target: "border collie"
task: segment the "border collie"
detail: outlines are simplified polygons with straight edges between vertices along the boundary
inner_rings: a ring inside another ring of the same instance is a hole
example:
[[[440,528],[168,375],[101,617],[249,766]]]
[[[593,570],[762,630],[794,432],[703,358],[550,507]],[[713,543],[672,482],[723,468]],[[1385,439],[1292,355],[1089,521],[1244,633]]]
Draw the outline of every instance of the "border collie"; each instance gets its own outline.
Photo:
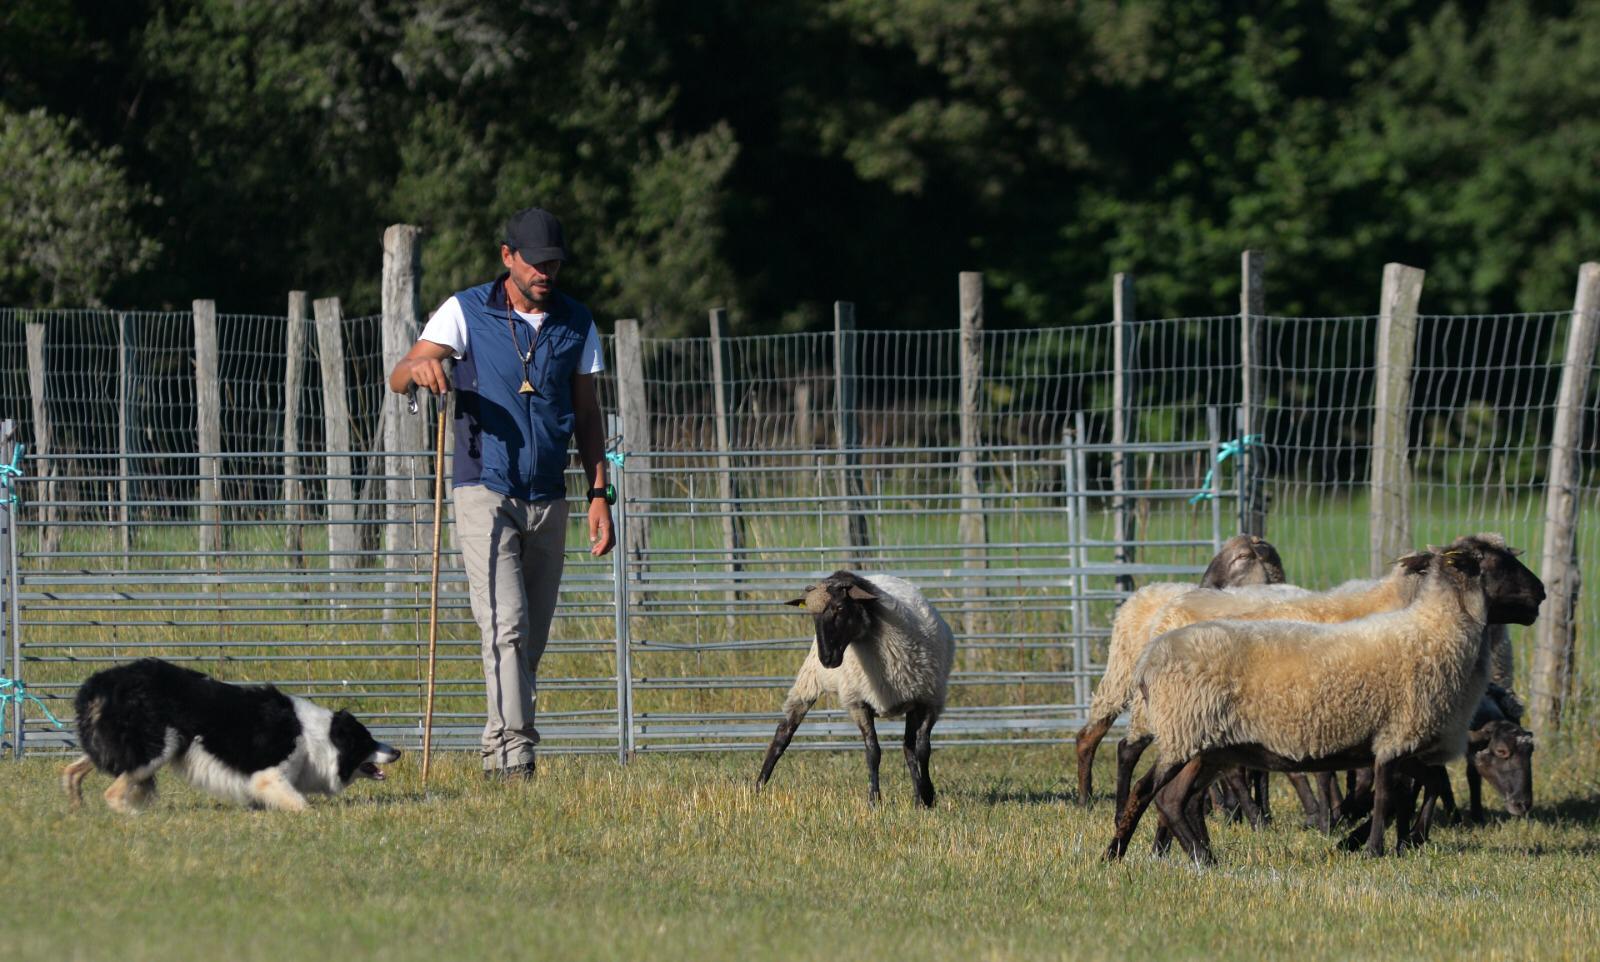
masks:
[[[380,765],[396,760],[401,752],[379,741],[347,711],[333,712],[268,686],[235,686],[158,659],[144,659],[95,673],[82,684],[75,698],[78,731],[84,755],[64,768],[61,780],[74,809],[81,804],[81,783],[93,767],[116,777],[104,796],[111,809],[129,814],[145,808],[155,797],[155,775],[165,766],[215,798],[256,807],[300,811],[307,807],[306,794],[335,795],[358,778],[384,779]]]

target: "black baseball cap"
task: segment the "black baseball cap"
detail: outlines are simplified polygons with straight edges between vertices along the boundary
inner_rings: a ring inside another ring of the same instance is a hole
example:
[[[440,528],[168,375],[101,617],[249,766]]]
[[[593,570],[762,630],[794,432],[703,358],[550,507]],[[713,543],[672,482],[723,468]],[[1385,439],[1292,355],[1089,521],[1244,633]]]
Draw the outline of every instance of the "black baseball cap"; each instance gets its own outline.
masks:
[[[531,265],[553,260],[566,261],[570,259],[564,241],[564,233],[560,221],[550,212],[538,207],[529,207],[514,213],[507,223],[504,243],[518,253],[526,263]]]

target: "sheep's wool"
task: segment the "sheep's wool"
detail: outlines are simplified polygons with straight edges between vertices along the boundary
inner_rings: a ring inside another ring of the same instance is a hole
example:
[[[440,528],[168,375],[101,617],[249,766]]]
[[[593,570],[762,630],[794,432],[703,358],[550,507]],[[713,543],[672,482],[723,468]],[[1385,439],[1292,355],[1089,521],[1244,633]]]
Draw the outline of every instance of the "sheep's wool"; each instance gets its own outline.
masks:
[[[913,702],[939,710],[945,705],[947,682],[954,655],[954,634],[938,612],[909,581],[882,574],[862,574],[879,598],[876,604],[878,636],[872,644],[850,644],[839,667],[831,670],[820,663],[815,638],[786,700],[785,711],[812,704],[823,693],[834,693],[842,707],[849,709],[866,704],[879,716],[900,716]]]
[[[1464,749],[1466,726],[1487,676],[1487,651],[1483,643],[1486,605],[1480,581],[1475,578],[1461,586],[1436,569],[1428,574],[1411,606],[1334,625],[1271,620],[1206,622],[1168,632],[1150,646],[1134,672],[1134,685],[1143,693],[1138,710],[1165,761],[1176,762],[1217,747],[1255,744],[1291,760],[1324,757],[1368,745],[1379,763],[1426,748],[1441,761]]]

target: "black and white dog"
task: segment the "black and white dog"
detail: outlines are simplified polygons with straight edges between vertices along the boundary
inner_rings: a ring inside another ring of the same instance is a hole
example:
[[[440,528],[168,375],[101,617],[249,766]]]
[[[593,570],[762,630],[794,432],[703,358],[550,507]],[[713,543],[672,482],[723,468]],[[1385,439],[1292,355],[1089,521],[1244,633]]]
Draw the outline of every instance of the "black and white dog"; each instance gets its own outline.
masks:
[[[235,686],[157,659],[144,659],[95,673],[82,684],[76,696],[77,727],[84,755],[64,768],[62,780],[72,806],[81,804],[81,783],[93,767],[116,777],[104,796],[110,808],[120,812],[137,812],[155,799],[155,775],[166,766],[197,787],[222,800],[259,807],[297,811],[306,809],[306,794],[335,795],[358,778],[384,779],[380,765],[396,760],[401,752],[378,741],[348,711],[333,712],[269,686]]]

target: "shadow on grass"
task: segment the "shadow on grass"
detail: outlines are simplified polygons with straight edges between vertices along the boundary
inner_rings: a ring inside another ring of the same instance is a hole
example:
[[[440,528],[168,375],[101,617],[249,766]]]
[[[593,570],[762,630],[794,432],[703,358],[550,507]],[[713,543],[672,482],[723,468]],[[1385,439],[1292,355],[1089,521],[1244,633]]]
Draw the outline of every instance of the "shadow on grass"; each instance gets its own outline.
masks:
[[[1588,823],[1600,822],[1600,796],[1590,796],[1565,798],[1550,804],[1536,803],[1528,818],[1533,821],[1544,823],[1569,822]],[[1506,821],[1514,820],[1511,816],[1490,811],[1491,822],[1499,815],[1499,820]]]
[[[980,793],[964,792],[958,790],[950,791],[951,795],[982,802],[989,805],[1017,804],[1034,805],[1068,806],[1081,811],[1093,811],[1079,806],[1077,799],[1076,792],[995,788]]]
[[[453,789],[436,789],[420,790],[408,791],[356,797],[350,796],[340,799],[339,804],[346,807],[359,808],[378,808],[396,806],[408,806],[430,802],[449,802],[458,801],[465,797],[461,791]]]

